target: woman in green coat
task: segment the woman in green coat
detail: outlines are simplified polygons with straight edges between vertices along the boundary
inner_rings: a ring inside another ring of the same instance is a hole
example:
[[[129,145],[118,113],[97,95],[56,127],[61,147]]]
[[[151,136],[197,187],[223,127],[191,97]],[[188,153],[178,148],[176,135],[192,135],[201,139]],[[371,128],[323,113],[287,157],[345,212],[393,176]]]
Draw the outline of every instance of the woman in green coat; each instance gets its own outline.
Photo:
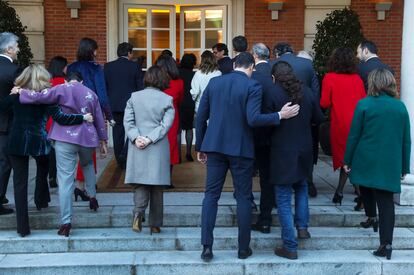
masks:
[[[360,187],[363,202],[368,220],[360,224],[364,227],[373,226],[375,233],[379,224],[380,245],[373,255],[391,258],[393,233],[395,217],[393,194],[401,192],[401,178],[410,172],[410,152],[411,146],[409,117],[405,106],[400,100],[396,99],[397,93],[396,82],[392,74],[387,69],[380,69],[372,71],[368,78],[368,97],[359,101],[355,110],[351,128],[348,138],[344,160],[346,170],[349,174],[351,183]],[[379,222],[376,217],[376,207],[378,205]]]

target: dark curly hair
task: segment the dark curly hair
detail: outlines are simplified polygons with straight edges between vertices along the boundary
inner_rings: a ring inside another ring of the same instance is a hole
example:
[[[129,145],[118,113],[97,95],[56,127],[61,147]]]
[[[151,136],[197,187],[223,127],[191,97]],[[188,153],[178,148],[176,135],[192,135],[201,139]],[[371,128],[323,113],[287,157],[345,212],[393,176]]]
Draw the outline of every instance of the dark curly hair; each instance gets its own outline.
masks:
[[[328,62],[328,71],[343,74],[352,74],[357,72],[357,67],[358,61],[356,56],[354,52],[351,48],[345,47],[341,47],[336,49],[335,49]]]
[[[290,64],[284,61],[278,61],[273,65],[272,70],[272,75],[276,83],[282,86],[286,91],[289,97],[292,104],[300,104],[303,97],[302,85],[301,81],[297,79]]]

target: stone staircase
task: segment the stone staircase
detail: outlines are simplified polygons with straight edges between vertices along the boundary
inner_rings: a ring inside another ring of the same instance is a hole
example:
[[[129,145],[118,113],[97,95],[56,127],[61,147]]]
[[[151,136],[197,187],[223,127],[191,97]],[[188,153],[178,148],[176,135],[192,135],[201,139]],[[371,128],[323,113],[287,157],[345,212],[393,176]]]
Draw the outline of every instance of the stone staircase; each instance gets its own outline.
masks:
[[[362,229],[357,226],[364,218],[363,212],[352,211],[352,195],[347,195],[342,206],[331,205],[329,196],[322,194],[315,199],[310,199],[311,226],[309,230],[313,238],[299,242],[299,259],[295,261],[280,258],[274,255],[273,248],[281,243],[276,211],[273,218],[274,226],[270,234],[252,232],[251,246],[254,255],[246,260],[237,260],[237,232],[234,200],[231,193],[224,193],[221,199],[215,232],[214,259],[211,263],[203,263],[200,258],[201,249],[200,240],[200,218],[202,193],[167,193],[165,197],[165,208],[164,225],[161,234],[149,235],[149,228],[145,227],[141,233],[136,233],[131,230],[132,210],[132,194],[98,194],[101,206],[97,213],[89,211],[85,202],[75,203],[73,230],[69,238],[57,235],[58,216],[57,197],[53,196],[54,203],[47,209],[40,211],[30,208],[32,234],[24,238],[18,237],[15,231],[15,215],[0,217],[0,274],[140,274],[316,274],[414,274],[414,216],[412,207],[397,207],[396,228],[394,233],[393,256],[391,261],[373,256],[371,252],[378,247],[378,235],[371,229]]]

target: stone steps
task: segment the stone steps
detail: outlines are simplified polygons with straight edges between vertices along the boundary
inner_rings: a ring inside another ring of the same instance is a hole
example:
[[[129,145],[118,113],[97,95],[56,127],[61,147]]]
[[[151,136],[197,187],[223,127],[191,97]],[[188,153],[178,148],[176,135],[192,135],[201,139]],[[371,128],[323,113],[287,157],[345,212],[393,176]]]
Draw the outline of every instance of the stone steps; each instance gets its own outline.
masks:
[[[74,206],[73,226],[76,228],[97,228],[120,227],[129,227],[132,223],[132,206],[101,206],[97,212],[92,212],[86,206]],[[358,226],[360,222],[366,219],[363,211],[359,212],[353,211],[352,205],[338,206],[322,206],[310,205],[310,226],[315,227],[353,227]],[[171,205],[164,207],[164,226],[171,227],[196,227],[200,226],[201,206],[197,205],[193,205],[177,206]],[[32,229],[56,229],[60,222],[58,209],[55,205],[46,209],[39,211],[33,208],[29,209],[30,224]],[[231,205],[223,205],[219,207],[216,223],[217,227],[232,227],[237,226],[236,207]],[[396,216],[395,227],[414,227],[414,208],[410,207],[401,207],[396,209]],[[0,230],[5,229],[16,229],[16,220],[15,215],[4,215],[0,217]],[[279,226],[276,210],[274,210],[273,221],[273,225]],[[253,214],[253,223],[257,217],[257,214]]]
[[[195,251],[165,251],[119,252],[67,253],[27,254],[16,254],[0,255],[0,275],[25,274],[37,275],[54,274],[66,275],[79,274],[98,275],[105,274],[124,275],[171,274],[190,275],[197,274],[224,274],[228,275],[261,274],[283,275],[296,274],[332,274],[339,275],[346,274],[373,275],[412,274],[414,266],[413,260],[414,256],[414,251],[402,250],[394,250],[392,260],[375,257],[367,250],[320,250],[316,251],[310,250],[299,251],[299,259],[294,261],[281,258],[274,255],[272,251],[253,251],[253,255],[245,260],[239,260],[235,250],[214,251],[215,258],[209,263],[203,263],[200,259],[200,250]]]
[[[15,231],[0,231],[0,254],[37,253],[93,252],[134,251],[183,251],[200,250],[200,228],[162,228],[161,234],[149,235],[149,228],[144,227],[143,232],[137,233],[128,228],[82,229],[74,229],[68,238],[57,235],[55,230],[36,230],[30,235],[24,238],[19,237]],[[315,227],[309,229],[312,235],[311,239],[299,241],[299,249],[306,250],[375,250],[379,245],[378,233],[374,233],[372,229],[352,228]],[[272,232],[268,234],[252,231],[251,247],[254,250],[271,250],[281,243],[280,228],[272,228]],[[214,250],[237,250],[237,228],[215,228]],[[414,229],[402,228],[395,228],[393,248],[403,250],[414,249]]]

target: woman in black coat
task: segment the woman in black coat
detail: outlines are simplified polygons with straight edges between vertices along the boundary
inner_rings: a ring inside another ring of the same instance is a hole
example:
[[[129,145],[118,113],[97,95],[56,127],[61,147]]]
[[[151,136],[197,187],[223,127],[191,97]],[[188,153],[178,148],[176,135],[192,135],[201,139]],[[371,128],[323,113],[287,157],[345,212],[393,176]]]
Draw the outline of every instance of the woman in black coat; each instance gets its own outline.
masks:
[[[195,108],[195,104],[190,93],[192,80],[195,73],[193,70],[196,63],[196,55],[192,54],[184,54],[181,60],[180,66],[179,70],[180,76],[184,83],[184,97],[182,102],[180,106],[180,126],[181,130],[185,131],[186,145],[187,148],[186,153],[186,157],[187,161],[194,161],[191,154],[191,150],[193,139],[194,118]],[[179,137],[181,136],[181,131],[179,131]],[[180,142],[181,138],[179,138]]]
[[[28,206],[27,197],[28,175],[29,156],[31,156],[37,161],[38,172],[42,175],[37,175],[34,201],[38,210],[47,207],[50,200],[47,178],[49,159],[48,155],[51,148],[45,129],[45,125],[48,117],[50,116],[61,125],[68,125],[81,124],[85,120],[91,119],[91,115],[71,115],[62,113],[57,106],[39,105],[26,105],[19,103],[19,94],[11,94],[0,101],[0,112],[6,112],[12,109],[14,116],[8,140],[7,154],[8,153],[13,171],[13,179],[17,224],[17,232],[23,237],[30,234],[30,229],[28,217]],[[39,65],[31,65],[24,70],[20,76],[16,79],[15,84],[20,87],[38,91],[50,87],[50,75],[44,68]]]
[[[265,105],[266,112],[273,112],[281,110],[282,106],[289,102],[300,105],[300,110],[298,115],[290,119],[282,121],[280,125],[274,128],[271,135],[271,147],[270,178],[271,182],[274,186],[279,218],[282,229],[283,248],[276,248],[275,253],[279,256],[291,259],[297,259],[297,243],[294,231],[294,226],[296,226],[298,233],[298,238],[310,238],[310,234],[307,230],[309,217],[308,204],[307,179],[312,172],[313,161],[312,138],[311,128],[312,124],[319,124],[324,119],[318,103],[311,90],[304,85],[296,78],[290,65],[287,62],[281,61],[275,64],[272,69],[272,74],[276,88]],[[293,220],[291,210],[291,204],[292,188],[295,192],[295,220]]]

